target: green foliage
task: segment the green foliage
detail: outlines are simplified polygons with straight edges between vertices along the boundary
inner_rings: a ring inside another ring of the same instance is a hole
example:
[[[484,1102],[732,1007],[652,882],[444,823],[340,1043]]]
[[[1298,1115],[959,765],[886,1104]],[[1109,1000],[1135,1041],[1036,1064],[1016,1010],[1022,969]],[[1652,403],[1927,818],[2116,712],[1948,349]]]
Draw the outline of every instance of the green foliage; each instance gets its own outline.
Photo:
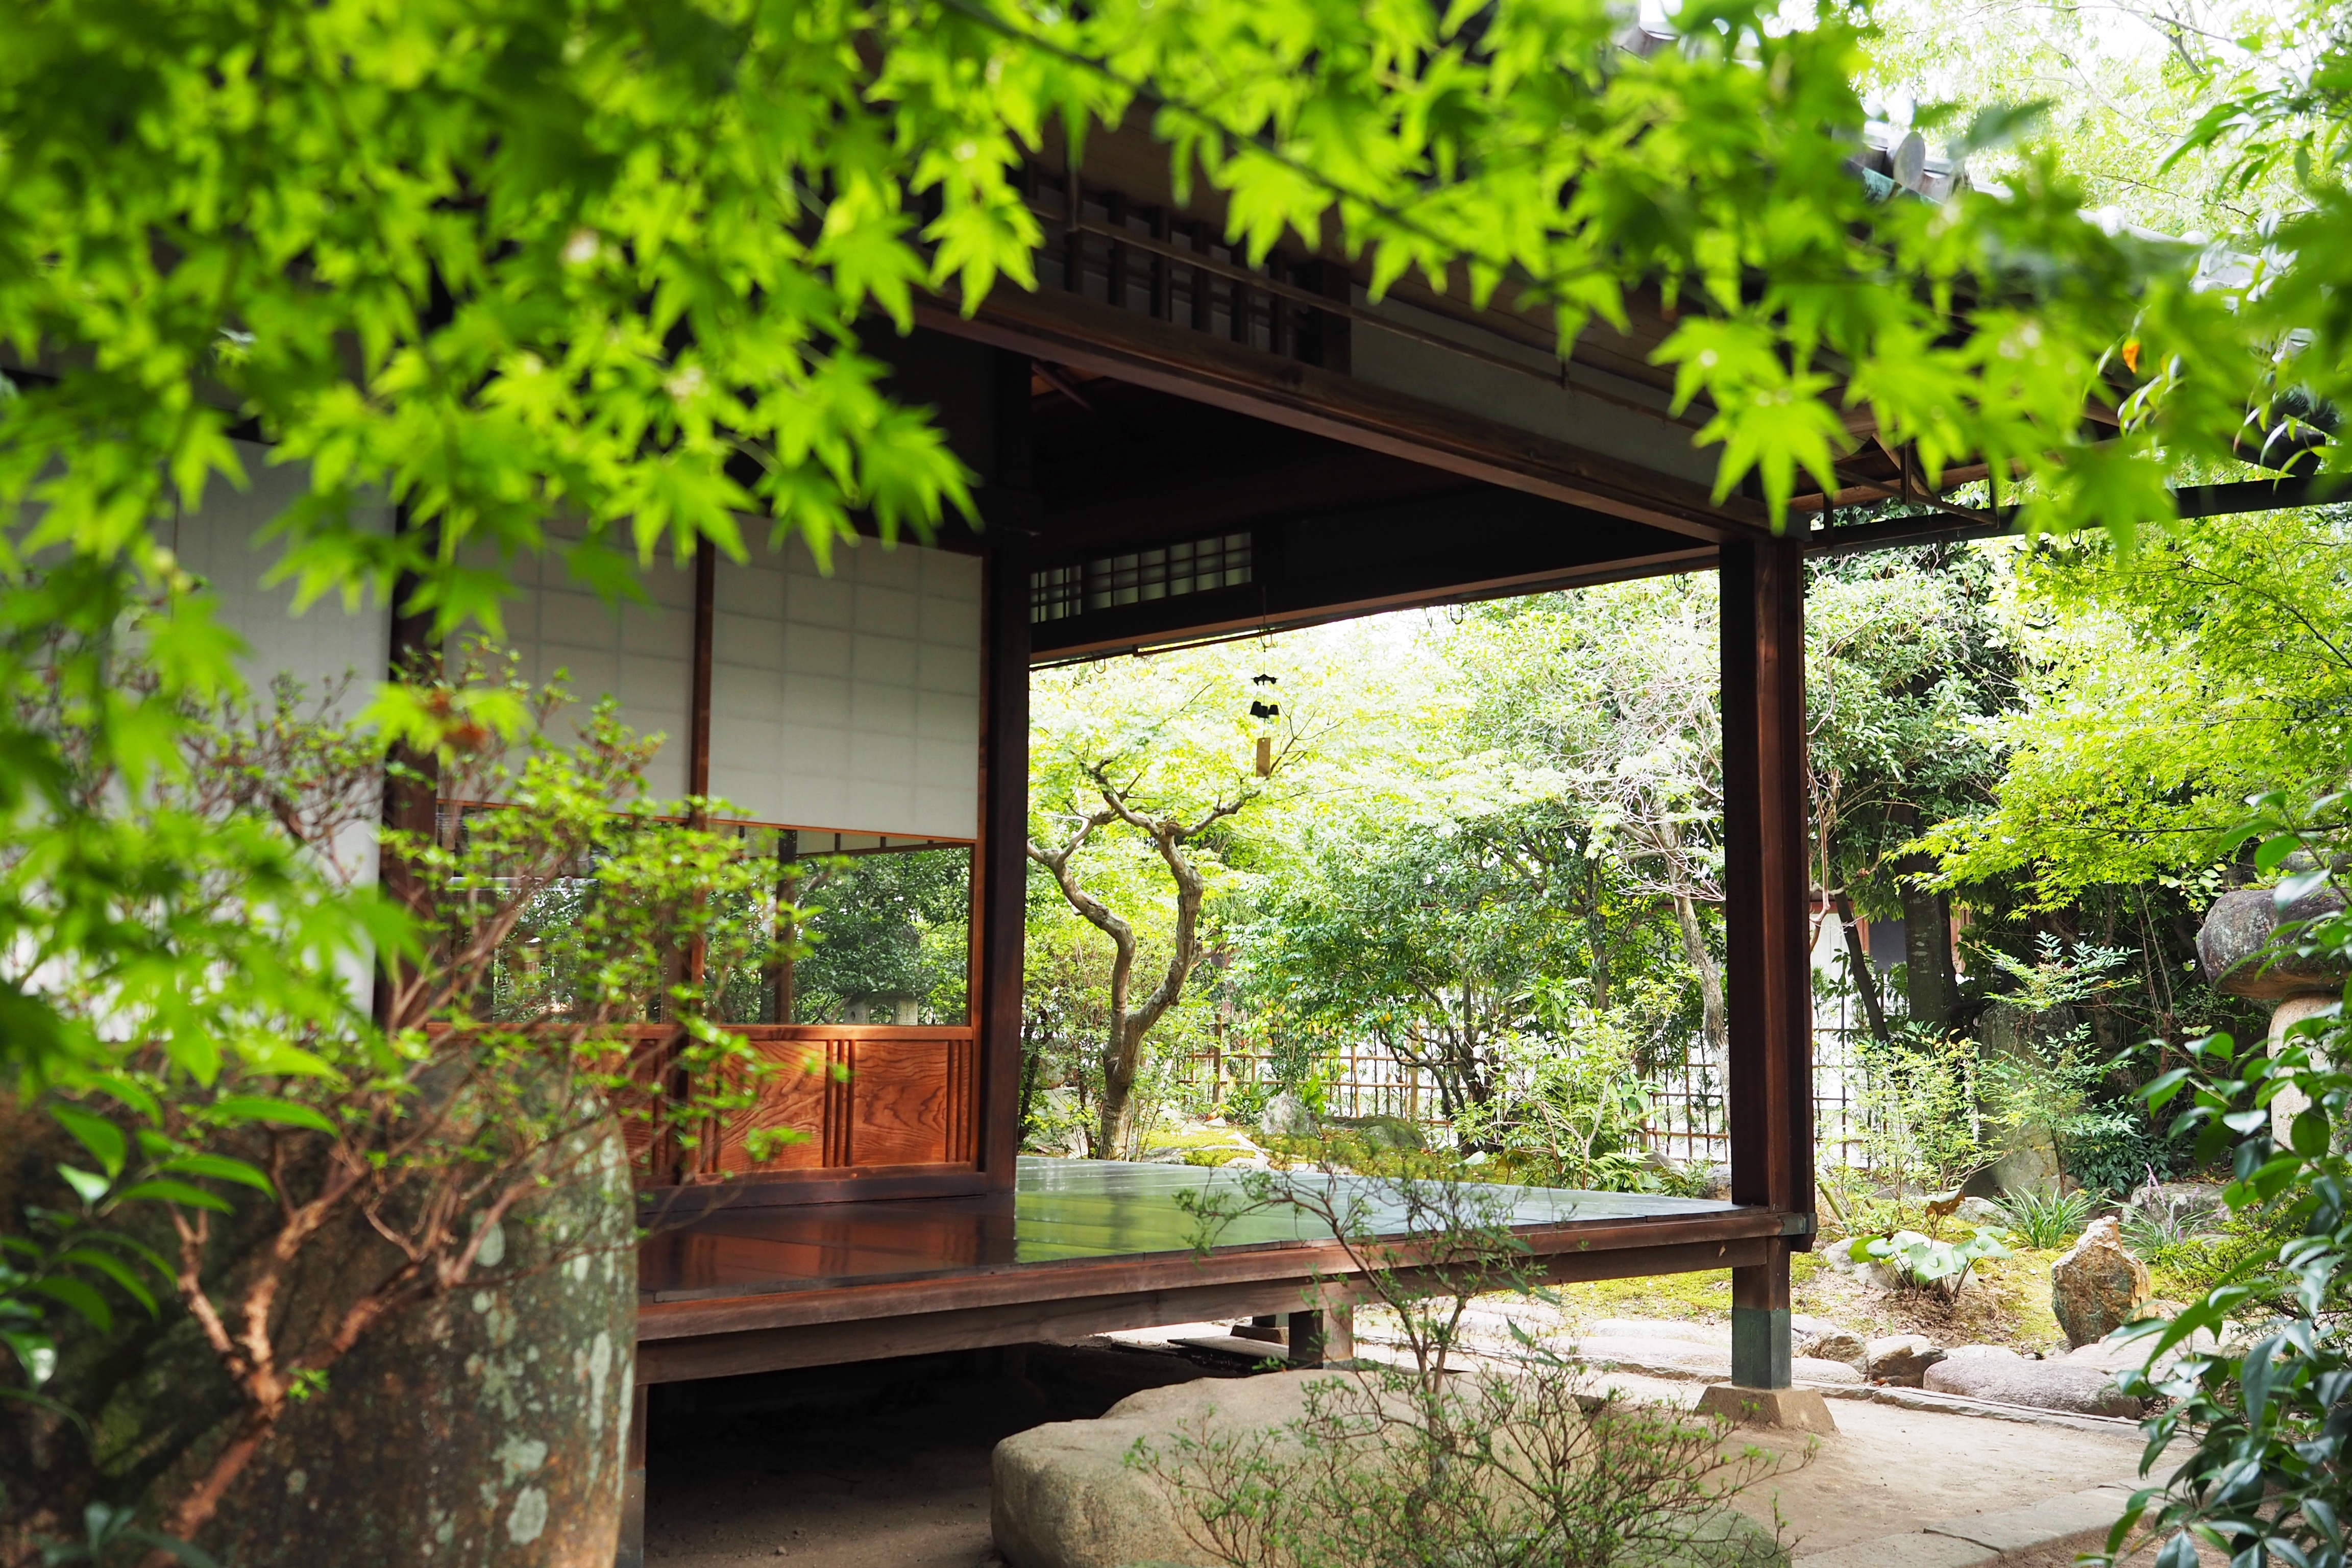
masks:
[[[1636,1045],[1612,1019],[1580,1004],[1575,989],[1554,983],[1538,986],[1543,1027],[1540,1035],[1514,1037],[1504,1045],[1496,1090],[1485,1102],[1466,1107],[1454,1122],[1455,1137],[1464,1146],[1494,1152],[1514,1179],[1538,1185],[1591,1190],[1655,1191],[1663,1186],[1662,1173],[1647,1160],[1642,1136],[1651,1110],[1638,1072]]]
[[[1690,1563],[1696,1568],[1761,1568],[1786,1556],[1777,1533],[1746,1522],[1727,1506],[1745,1489],[1811,1457],[1727,1445],[1722,1422],[1609,1392],[1591,1396],[1586,1370],[1516,1329],[1507,1360],[1467,1356],[1464,1319],[1476,1295],[1498,1289],[1549,1300],[1510,1224],[1509,1197],[1426,1168],[1370,1184],[1324,1167],[1315,1172],[1246,1174],[1240,1183],[1194,1197],[1198,1246],[1208,1247],[1233,1215],[1264,1207],[1289,1211],[1346,1248],[1354,1278],[1398,1323],[1403,1355],[1306,1385],[1301,1417],[1272,1431],[1206,1426],[1181,1432],[1164,1451],[1139,1440],[1126,1458],[1167,1491],[1188,1541],[1212,1561],[1242,1568],[1336,1568],[1371,1562],[1413,1568],[1528,1568],[1533,1564]]]
[[[2234,1178],[2222,1194],[2234,1223],[2225,1243],[2200,1242],[2202,1294],[2174,1320],[2127,1326],[2153,1359],[2179,1346],[2184,1351],[2162,1375],[2134,1375],[2126,1391],[2165,1397],[2168,1405],[2147,1422],[2144,1473],[2169,1452],[2176,1464],[2161,1483],[2139,1491],[2107,1542],[2111,1560],[2137,1528],[2163,1537],[2165,1568],[2193,1562],[2200,1542],[2245,1560],[2341,1563],[2347,1493],[2342,1408],[2352,1369],[2344,1327],[2346,1261],[2352,1254],[2352,1218],[2343,1199],[2352,1174],[2339,1130],[2352,1111],[2352,1043],[2340,1005],[2294,1025],[2274,1055],[2221,1034],[2190,1043],[2190,1064],[2162,1073],[2144,1091],[2152,1110],[2177,1107],[2176,1129],[2196,1133],[2200,1162],[2228,1152]],[[2310,850],[2316,863],[2278,882],[2283,905],[2327,883],[2352,831],[2340,794],[2298,807],[2271,794],[2232,837],[2254,844],[2257,869],[2277,875],[2292,853]],[[2352,963],[2352,917],[2340,910],[2280,931],[2278,949],[2331,963]],[[2265,1333],[2252,1347],[2217,1348],[2189,1342],[2192,1333],[2224,1334],[2231,1317],[2263,1308]],[[2273,1106],[2300,1102],[2283,1144],[2272,1139]]]
[[[911,1007],[923,1023],[962,1023],[967,1015],[971,851],[959,847],[840,858],[828,867],[811,866],[789,885],[800,912],[798,929],[810,949],[793,965],[795,1022],[839,1022],[854,1008],[865,1009],[870,1022],[889,1022],[901,1006]]]
[[[2146,1250],[2134,1249],[2148,1264],[2159,1295],[2174,1300],[2198,1300],[2226,1285],[2246,1285],[2250,1292],[2230,1310],[2240,1321],[2258,1321],[2294,1310],[2294,1279],[2278,1266],[2281,1249],[2296,1239],[2301,1228],[2288,1204],[2225,1211],[2192,1234],[2161,1235],[2153,1227],[2138,1232]],[[2134,1226],[2128,1216],[2125,1224],[2127,1241],[2133,1237]]]
[[[2334,631],[2352,611],[2341,566],[2352,513],[2332,507],[2215,519],[2127,553],[2095,539],[2048,547],[2021,561],[2010,617],[2026,657],[2025,703],[1998,725],[2008,758],[1994,809],[1940,826],[1932,837],[1955,882],[2024,878],[2042,902],[2060,903],[2095,884],[2193,879],[2213,863],[2215,841],[2240,816],[2245,798],[2268,788],[2324,789],[2339,770],[2348,737],[2341,716],[2352,696],[2352,674]]]
[[[178,1563],[185,1568],[219,1568],[215,1559],[191,1543],[138,1526],[136,1510],[92,1501],[83,1511],[84,1533],[79,1539],[51,1542],[41,1549],[41,1568],[65,1568],[68,1565],[87,1565],[90,1568],[158,1560]]]
[[[1864,1113],[1865,1152],[1870,1170],[1894,1181],[1937,1192],[1954,1190],[1992,1158],[1980,1104],[1982,1064],[1975,1041],[1908,1028],[1885,1046],[1874,1047],[1865,1058],[1871,1069],[1856,1100]]]
[[[1915,1231],[1902,1230],[1885,1237],[1855,1237],[1848,1246],[1848,1257],[1856,1261],[1877,1261],[1888,1265],[1906,1281],[1918,1287],[1953,1291],[1964,1281],[1972,1264],[1979,1259],[2010,1256],[1997,1232],[1979,1226],[1968,1239],[1957,1243],[1941,1241]]]
[[[2093,1193],[2081,1189],[2067,1191],[2054,1185],[2015,1190],[2006,1194],[2000,1205],[2003,1220],[2011,1233],[2031,1248],[2042,1249],[2068,1247],[2080,1234],[2095,1208]]]
[[[718,939],[730,909],[770,885],[731,836],[691,826],[686,807],[645,800],[641,773],[654,745],[618,726],[608,699],[582,724],[579,746],[559,750],[545,734],[565,700],[471,664],[449,681],[388,689],[364,723],[310,710],[289,687],[264,711],[232,700],[180,711],[178,765],[140,782],[158,815],[237,849],[237,861],[193,854],[181,878],[116,891],[115,929],[152,942],[147,974],[69,946],[48,961],[49,1004],[87,1042],[75,1056],[46,1060],[17,1105],[53,1121],[80,1153],[56,1165],[59,1189],[26,1196],[0,1274],[0,1327],[31,1391],[48,1378],[63,1335],[103,1342],[123,1298],[153,1313],[167,1291],[226,1376],[247,1429],[265,1439],[290,1405],[316,1394],[339,1359],[379,1322],[446,1291],[501,1278],[485,1240],[517,1204],[551,1187],[589,1184],[625,1202],[615,1120],[691,1149],[718,1117],[747,1104],[765,1064],[710,1024],[674,966],[684,947]],[[382,830],[384,852],[408,868],[413,895],[400,922],[381,922],[385,973],[381,1024],[354,1003],[368,955],[347,966],[213,931],[269,934],[309,910],[359,909],[348,829],[373,821],[394,743],[433,759],[456,799],[502,801],[430,835]],[[252,1446],[226,1445],[151,1504],[169,1534],[194,1540]],[[75,710],[18,710],[61,757],[95,769],[102,755]],[[651,1016],[685,1026],[669,1057],[690,1069],[687,1094],[654,1094],[642,1024]],[[362,1267],[344,1258],[325,1298],[294,1297],[291,1285],[359,1226],[386,1244]],[[217,940],[256,969],[241,975],[194,963]],[[168,1261],[131,1238],[133,1231],[163,1237]],[[121,774],[96,772],[83,788],[121,787]],[[559,1262],[580,1237],[549,1237]],[[563,921],[528,921],[554,902]]]

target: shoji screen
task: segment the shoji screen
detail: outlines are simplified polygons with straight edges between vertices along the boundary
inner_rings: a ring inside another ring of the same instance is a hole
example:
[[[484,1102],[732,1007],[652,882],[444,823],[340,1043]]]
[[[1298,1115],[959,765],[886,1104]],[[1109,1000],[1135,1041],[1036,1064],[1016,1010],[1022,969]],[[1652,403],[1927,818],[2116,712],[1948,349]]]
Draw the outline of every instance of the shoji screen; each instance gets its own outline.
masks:
[[[821,574],[805,547],[795,540],[779,555],[755,548],[750,563],[718,563],[712,679],[711,787],[745,820],[797,826],[962,838],[976,837],[982,657],[981,565],[975,557],[903,543],[892,550],[866,538],[835,551],[832,575]]]
[[[672,563],[665,552],[639,578],[652,602],[608,603],[575,580],[555,556],[520,555],[505,568],[517,595],[506,601],[506,645],[519,656],[519,675],[533,684],[543,684],[562,671],[575,702],[568,721],[582,723],[595,702],[606,694],[619,699],[619,719],[637,733],[667,737],[646,773],[646,784],[656,801],[673,801],[687,795],[694,613],[693,572]],[[568,723],[559,718],[550,739],[569,742]],[[562,524],[550,523],[550,536],[560,536]]]

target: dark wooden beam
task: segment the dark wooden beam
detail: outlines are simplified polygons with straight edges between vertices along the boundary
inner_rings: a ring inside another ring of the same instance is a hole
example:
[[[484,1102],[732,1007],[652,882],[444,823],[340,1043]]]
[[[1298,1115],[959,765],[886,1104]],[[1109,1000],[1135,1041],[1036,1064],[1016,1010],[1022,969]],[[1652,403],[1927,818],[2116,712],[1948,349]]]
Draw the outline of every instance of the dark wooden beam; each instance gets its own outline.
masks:
[[[1706,542],[1770,536],[1762,508],[1739,500],[1716,504],[1702,487],[1563,443],[1359,382],[1351,376],[1239,346],[1066,293],[1030,294],[999,289],[971,319],[948,302],[919,301],[916,315],[923,326],[1238,412],[1514,489],[1569,502]]]
[[[1732,1200],[1801,1217],[1793,1246],[1809,1247],[1814,1200],[1811,1039],[1811,972],[1807,942],[1807,795],[1803,621],[1804,563],[1801,542],[1792,536],[1766,543],[1727,544],[1721,552],[1720,602],[1728,1048],[1727,1084]],[[1734,1381],[1748,1387],[1785,1387],[1789,1380],[1788,1266],[1786,1250],[1777,1244],[1768,1258],[1734,1273]]]
[[[982,816],[975,864],[976,981],[971,1003],[980,1031],[981,1120],[980,1164],[991,1188],[1012,1188],[1021,1141],[1020,1105],[1027,860],[1030,626],[1028,556],[1025,538],[1014,526],[992,528],[983,568],[985,650],[980,792]],[[999,353],[998,428],[1000,484],[1025,493],[1033,483],[1027,356]]]
[[[1247,528],[1253,540],[1251,582],[1095,610],[1033,626],[1033,656],[1053,659],[1183,641],[1255,628],[1287,628],[1385,610],[1570,587],[1712,565],[1715,550],[1678,535],[1521,493],[1454,481],[1447,491],[1398,496],[1261,521]],[[1210,516],[1194,524],[1191,539],[1226,531],[1223,521]],[[1121,541],[1119,550],[1175,542],[1163,536]],[[1075,559],[1059,548],[1039,560],[1058,565]]]
[[[1192,1254],[1020,1269],[978,1277],[640,1307],[636,1376],[640,1384],[1088,1335],[1125,1328],[1299,1310],[1309,1300],[1327,1307],[1360,1299],[1344,1253],[1335,1244],[1253,1249],[1197,1258]],[[1564,1233],[1529,1236],[1535,1268],[1548,1283],[1566,1283],[1732,1268],[1735,1272],[1762,1264],[1778,1242],[1756,1232],[1779,1223],[1777,1216],[1746,1214],[1617,1227],[1587,1226],[1572,1240]]]
[[[1808,554],[1830,556],[1997,536],[2014,531],[2021,510],[2014,505],[1976,514],[1954,509],[1841,527],[1824,527],[1804,536]],[[2174,491],[2176,515],[2182,520],[2254,513],[2329,504],[2352,499],[2352,480],[2339,475],[2280,478],[2181,487]]]

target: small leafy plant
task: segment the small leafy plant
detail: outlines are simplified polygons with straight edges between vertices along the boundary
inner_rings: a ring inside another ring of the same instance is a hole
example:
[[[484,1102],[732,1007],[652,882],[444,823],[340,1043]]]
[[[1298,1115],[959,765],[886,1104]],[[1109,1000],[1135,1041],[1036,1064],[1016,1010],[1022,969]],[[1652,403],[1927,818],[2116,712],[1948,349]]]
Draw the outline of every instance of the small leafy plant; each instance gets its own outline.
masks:
[[[1753,1524],[1727,1505],[1743,1491],[1812,1458],[1734,1443],[1721,1420],[1591,1387],[1587,1369],[1513,1326],[1510,1350],[1473,1358],[1463,1355],[1465,1314],[1477,1295],[1497,1289],[1546,1298],[1505,1195],[1430,1163],[1430,1172],[1372,1181],[1329,1170],[1250,1173],[1235,1185],[1189,1195],[1202,1247],[1239,1212],[1281,1208],[1333,1235],[1349,1255],[1352,1285],[1394,1317],[1402,1352],[1391,1363],[1364,1361],[1302,1387],[1299,1418],[1267,1431],[1190,1425],[1161,1449],[1139,1440],[1126,1460],[1165,1489],[1189,1542],[1208,1561],[1235,1568],[1615,1568],[1673,1563],[1686,1568],[1764,1568],[1788,1560],[1780,1525]]]
[[[2011,1194],[2001,1206],[2003,1218],[2011,1233],[2032,1248],[2051,1248],[2067,1246],[2080,1234],[2094,1207],[2093,1195],[2085,1190],[2063,1191],[2053,1185],[2026,1189]]]
[[[1965,1284],[1974,1261],[2011,1256],[1998,1234],[1989,1228],[1976,1227],[1969,1239],[1958,1243],[1943,1242],[1915,1231],[1902,1230],[1884,1237],[1858,1237],[1849,1244],[1848,1257],[1855,1261],[1874,1261],[1885,1264],[1908,1283],[1952,1296]]]

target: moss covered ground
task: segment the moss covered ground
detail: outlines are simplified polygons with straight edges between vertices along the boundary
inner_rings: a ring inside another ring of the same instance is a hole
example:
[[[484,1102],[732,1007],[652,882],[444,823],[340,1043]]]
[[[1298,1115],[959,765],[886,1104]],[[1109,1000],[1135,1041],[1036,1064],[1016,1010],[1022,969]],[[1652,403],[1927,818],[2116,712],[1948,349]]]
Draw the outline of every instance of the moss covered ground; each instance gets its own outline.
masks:
[[[1880,1290],[1862,1279],[1829,1268],[1818,1254],[1798,1254],[1791,1261],[1793,1310],[1832,1321],[1867,1336],[1916,1332],[1947,1345],[1980,1342],[2007,1345],[2023,1352],[2064,1348],[2064,1340],[2050,1308],[2049,1269],[2056,1250],[2017,1249],[2010,1258],[1979,1261],[1975,1280],[1949,1302],[1925,1290]],[[1727,1322],[1731,1304],[1728,1269],[1673,1276],[1592,1282],[1558,1287],[1559,1297],[1573,1323],[1608,1318],[1647,1318],[1704,1322]]]

